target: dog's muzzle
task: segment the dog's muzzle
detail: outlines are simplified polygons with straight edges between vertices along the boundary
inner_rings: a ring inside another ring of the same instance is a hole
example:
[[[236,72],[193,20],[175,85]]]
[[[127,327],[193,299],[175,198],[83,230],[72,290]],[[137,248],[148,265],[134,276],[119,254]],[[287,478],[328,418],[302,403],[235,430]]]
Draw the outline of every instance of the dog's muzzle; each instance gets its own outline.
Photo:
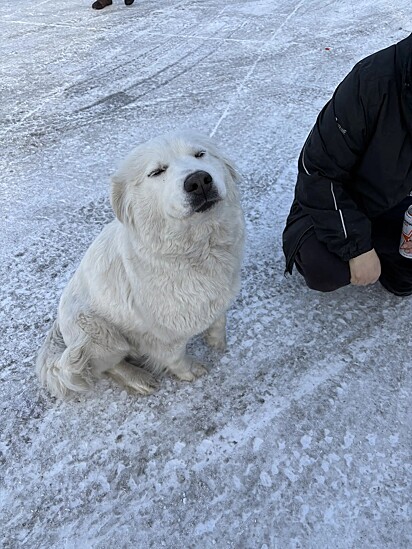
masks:
[[[203,171],[197,171],[187,176],[184,182],[184,190],[188,193],[192,209],[196,212],[203,212],[209,209],[221,199],[215,185],[214,184],[212,176],[207,172]]]

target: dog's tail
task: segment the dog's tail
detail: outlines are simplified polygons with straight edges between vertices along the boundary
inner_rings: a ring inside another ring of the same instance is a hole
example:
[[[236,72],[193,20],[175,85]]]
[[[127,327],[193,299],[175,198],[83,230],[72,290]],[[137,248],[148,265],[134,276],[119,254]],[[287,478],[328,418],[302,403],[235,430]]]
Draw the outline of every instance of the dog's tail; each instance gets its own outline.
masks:
[[[74,346],[67,347],[65,343],[57,320],[55,320],[39,352],[36,363],[36,372],[43,386],[47,388],[53,396],[64,398],[72,392],[86,392],[89,388],[91,380],[87,379],[88,365],[88,357],[86,351],[87,347],[83,341]]]

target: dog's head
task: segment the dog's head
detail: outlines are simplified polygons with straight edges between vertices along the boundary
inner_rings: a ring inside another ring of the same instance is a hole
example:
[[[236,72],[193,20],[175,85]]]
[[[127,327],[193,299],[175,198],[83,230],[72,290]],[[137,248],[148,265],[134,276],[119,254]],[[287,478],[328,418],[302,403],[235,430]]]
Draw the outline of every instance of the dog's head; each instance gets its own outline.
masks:
[[[226,200],[233,199],[236,193],[235,184],[237,173],[232,163],[223,155],[209,138],[198,133],[185,131],[178,134],[171,134],[153,139],[135,148],[125,161],[118,172],[112,179],[112,205],[117,218],[124,223],[139,223],[139,218],[153,216],[178,220],[199,219],[203,216],[213,216],[213,211]]]

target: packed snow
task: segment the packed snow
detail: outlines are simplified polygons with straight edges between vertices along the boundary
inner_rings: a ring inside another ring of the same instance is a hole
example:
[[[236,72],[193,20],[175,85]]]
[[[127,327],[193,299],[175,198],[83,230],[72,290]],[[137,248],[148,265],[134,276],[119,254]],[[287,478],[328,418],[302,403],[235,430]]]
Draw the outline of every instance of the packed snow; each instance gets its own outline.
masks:
[[[89,0],[2,0],[0,58],[0,204],[1,341],[0,346],[0,546],[5,549],[33,548],[258,548],[407,548],[412,546],[411,487],[411,299],[394,297],[377,284],[367,288],[347,287],[327,296],[307,289],[298,273],[285,277],[280,237],[293,195],[299,151],[318,113],[340,81],[358,60],[405,37],[412,32],[410,0],[251,0],[138,0],[129,8],[120,0],[102,11],[92,11]],[[171,129],[197,128],[212,136],[236,162],[242,174],[240,186],[247,226],[247,242],[241,291],[228,316],[228,351],[223,355],[208,349],[200,336],[190,343],[190,351],[207,364],[210,374],[190,384],[165,376],[154,396],[144,397],[129,393],[105,377],[90,394],[65,402],[54,400],[39,385],[34,372],[35,354],[54,318],[60,294],[92,240],[113,216],[108,199],[110,174],[135,144]]]

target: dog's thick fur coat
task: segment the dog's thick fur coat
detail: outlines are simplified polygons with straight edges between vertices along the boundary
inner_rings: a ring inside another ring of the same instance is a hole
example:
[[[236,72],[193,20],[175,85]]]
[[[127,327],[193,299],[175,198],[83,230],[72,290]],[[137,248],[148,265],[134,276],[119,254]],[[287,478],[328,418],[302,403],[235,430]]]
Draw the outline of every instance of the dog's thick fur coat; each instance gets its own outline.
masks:
[[[153,372],[167,370],[183,380],[191,381],[207,371],[203,366],[186,355],[186,344],[192,336],[204,332],[208,343],[220,349],[225,349],[226,311],[238,291],[244,235],[244,221],[235,181],[237,177],[234,167],[207,137],[190,131],[157,138],[137,147],[129,156],[112,180],[112,205],[117,218],[106,226],[87,251],[77,270],[62,294],[56,319],[38,355],[37,372],[42,383],[54,396],[63,397],[69,393],[87,390],[96,376],[106,371],[123,384],[140,393],[147,394],[157,388]]]

